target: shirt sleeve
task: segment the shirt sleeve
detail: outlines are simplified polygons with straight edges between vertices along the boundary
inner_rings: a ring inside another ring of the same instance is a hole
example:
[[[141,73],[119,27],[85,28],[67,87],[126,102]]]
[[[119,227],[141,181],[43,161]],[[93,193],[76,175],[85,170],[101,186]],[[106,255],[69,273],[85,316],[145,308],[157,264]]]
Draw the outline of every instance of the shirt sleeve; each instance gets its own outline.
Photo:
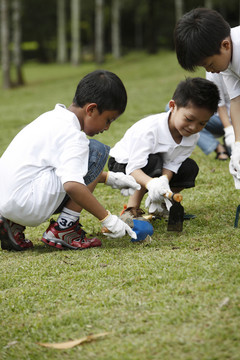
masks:
[[[55,168],[56,174],[60,179],[63,184],[69,181],[73,181],[85,184],[84,177],[88,171],[89,145],[89,141],[86,136],[79,128],[76,124],[74,119],[70,119],[68,122],[64,121],[59,121],[59,126],[62,126],[63,128],[61,132],[59,132],[59,137],[55,139],[55,143],[56,153],[54,157],[54,161],[53,166]]]
[[[134,134],[132,138],[131,146],[129,154],[129,160],[126,169],[126,175],[130,174],[135,170],[140,169],[147,165],[149,154],[153,153],[154,151],[155,137],[153,131],[148,131],[146,134],[146,131],[142,131],[140,130],[139,132]]]

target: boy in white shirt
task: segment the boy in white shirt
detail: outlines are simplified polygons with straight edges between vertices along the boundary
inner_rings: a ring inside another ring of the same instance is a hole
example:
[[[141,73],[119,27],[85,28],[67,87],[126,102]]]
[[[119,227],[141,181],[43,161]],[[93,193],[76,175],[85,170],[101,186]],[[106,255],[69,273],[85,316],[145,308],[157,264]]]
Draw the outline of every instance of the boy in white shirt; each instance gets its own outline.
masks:
[[[207,123],[209,119],[217,109],[219,98],[219,92],[217,87],[214,83],[202,78],[188,78],[184,81],[180,82],[175,91],[172,99],[169,103],[170,111],[149,116],[137,122],[131,127],[126,132],[122,139],[110,150],[110,158],[108,164],[109,170],[115,172],[122,171],[128,175],[132,175],[141,186],[141,189],[135,192],[129,199],[125,213],[130,212],[134,218],[142,214],[140,207],[144,194],[148,191],[148,196],[145,204],[149,209],[150,213],[164,214],[164,204],[165,200],[163,195],[170,191],[180,191],[184,188],[195,187],[195,179],[198,173],[198,167],[194,160],[189,158],[198,141],[199,133]]]
[[[233,125],[235,136],[235,143],[232,149],[232,153],[230,163],[230,173],[234,176],[235,184],[239,183],[240,175],[240,25],[232,28],[218,12],[214,10],[205,8],[196,8],[183,15],[183,17],[177,22],[174,33],[176,53],[180,65],[186,70],[193,71],[199,66],[203,66],[208,72],[217,73],[222,76],[230,98],[230,104],[231,120]]]
[[[45,243],[58,249],[83,249],[101,245],[101,241],[96,238],[91,239],[87,238],[79,223],[79,214],[83,208],[99,219],[103,227],[107,228],[110,232],[107,236],[116,237],[123,237],[126,233],[136,239],[136,235],[129,226],[105,209],[92,194],[95,187],[100,182],[125,191],[133,191],[139,187],[133,178],[117,174],[102,172],[109,154],[109,147],[95,140],[86,138],[108,130],[112,122],[118,118],[124,111],[127,103],[127,96],[125,88],[121,80],[113,73],[103,70],[97,70],[85,76],[79,83],[72,104],[67,108],[63,105],[57,104],[54,110],[44,113],[20,131],[10,144],[0,159],[0,237],[2,249],[20,251],[33,247],[32,241],[26,239],[23,232],[26,226],[37,226],[48,219],[52,214],[61,213],[56,221],[51,221],[41,240]]]

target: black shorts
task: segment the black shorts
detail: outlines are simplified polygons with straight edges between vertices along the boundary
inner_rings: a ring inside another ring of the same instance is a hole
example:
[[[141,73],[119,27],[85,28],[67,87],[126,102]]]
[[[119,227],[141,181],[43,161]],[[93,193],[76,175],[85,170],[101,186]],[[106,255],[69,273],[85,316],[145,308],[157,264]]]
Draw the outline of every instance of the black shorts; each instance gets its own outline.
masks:
[[[193,159],[187,158],[181,165],[176,174],[174,174],[170,182],[170,186],[174,188],[190,188],[195,186],[195,180],[197,176],[199,171],[199,167]],[[160,152],[156,154],[150,154],[149,156],[147,165],[143,168],[141,170],[145,173],[151,177],[158,177],[162,175],[163,162],[162,157]],[[125,171],[127,164],[120,163],[116,162],[115,158],[111,157],[108,162],[108,167],[110,171],[117,172],[121,172],[126,173]]]

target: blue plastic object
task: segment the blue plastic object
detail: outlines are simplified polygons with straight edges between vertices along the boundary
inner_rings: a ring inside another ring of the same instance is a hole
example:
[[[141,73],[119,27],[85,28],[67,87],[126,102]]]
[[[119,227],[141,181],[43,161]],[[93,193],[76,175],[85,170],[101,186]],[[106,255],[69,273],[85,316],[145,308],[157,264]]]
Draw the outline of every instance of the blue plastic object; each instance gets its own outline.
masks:
[[[153,227],[148,221],[133,219],[133,221],[134,225],[133,230],[137,235],[137,239],[135,239],[131,238],[131,241],[133,242],[144,241],[148,234],[150,236],[152,235],[154,231]]]

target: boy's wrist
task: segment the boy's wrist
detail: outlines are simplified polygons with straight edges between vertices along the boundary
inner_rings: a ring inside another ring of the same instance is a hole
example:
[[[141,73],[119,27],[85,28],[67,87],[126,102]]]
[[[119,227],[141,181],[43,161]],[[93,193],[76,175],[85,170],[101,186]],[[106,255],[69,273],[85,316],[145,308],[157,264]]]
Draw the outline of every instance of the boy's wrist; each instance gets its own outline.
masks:
[[[102,219],[99,219],[100,223],[101,223],[107,219],[111,214],[109,210],[105,210],[107,211],[107,215]]]
[[[109,177],[109,170],[106,175],[106,180],[105,178],[104,184],[107,184],[107,181]]]

